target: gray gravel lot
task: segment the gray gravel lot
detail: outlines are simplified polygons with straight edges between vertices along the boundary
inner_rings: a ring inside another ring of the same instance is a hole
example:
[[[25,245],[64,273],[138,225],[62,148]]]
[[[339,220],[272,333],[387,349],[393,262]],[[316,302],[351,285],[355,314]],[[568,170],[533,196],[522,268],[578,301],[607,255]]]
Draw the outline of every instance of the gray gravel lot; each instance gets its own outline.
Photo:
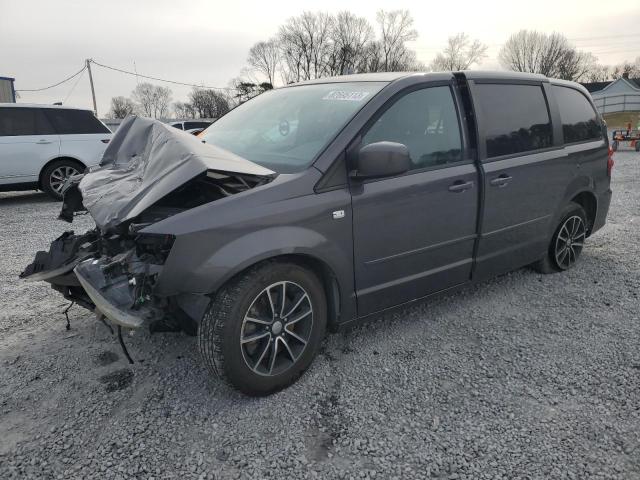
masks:
[[[60,206],[39,193],[0,194],[0,303],[0,478],[446,478],[640,478],[640,173],[640,154],[617,152],[613,186],[614,195],[607,226],[589,240],[578,266],[567,273],[545,276],[526,269],[375,319],[354,331],[329,336],[311,369],[291,388],[267,398],[255,399],[242,396],[208,375],[199,360],[195,339],[181,334],[136,334],[126,339],[136,363],[128,366],[114,337],[86,311],[76,306],[71,311],[72,330],[64,330],[64,300],[44,284],[19,282],[17,275],[35,254],[69,226],[55,219]],[[90,226],[90,219],[84,216],[74,227],[79,232]]]

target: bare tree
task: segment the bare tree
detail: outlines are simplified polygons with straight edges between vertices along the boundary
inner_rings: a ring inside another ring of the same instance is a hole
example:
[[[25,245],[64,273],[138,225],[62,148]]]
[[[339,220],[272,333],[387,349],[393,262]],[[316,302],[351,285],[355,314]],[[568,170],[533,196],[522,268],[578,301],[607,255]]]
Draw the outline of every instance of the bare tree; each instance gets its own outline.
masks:
[[[174,102],[173,106],[173,110],[176,118],[180,118],[184,119],[193,118],[195,117],[195,111],[193,107],[194,106],[187,102]]]
[[[276,40],[271,38],[269,41],[256,43],[249,51],[249,55],[247,60],[250,66],[266,77],[268,83],[274,85],[276,73],[280,62],[280,49]]]
[[[155,96],[155,110],[154,112],[155,118],[164,118],[169,114],[169,110],[171,102],[171,98],[172,92],[168,87],[163,87],[157,86]]]
[[[594,63],[586,74],[584,80],[588,82],[602,82],[610,80],[612,74],[611,67],[607,65],[603,65],[596,63]]]
[[[415,63],[415,53],[411,55],[406,46],[406,42],[415,40],[418,36],[417,32],[413,27],[414,22],[408,10],[397,10],[389,11],[379,10],[377,13],[377,21],[380,29],[379,50],[381,57],[381,69],[384,71],[400,71],[408,69],[411,63]]]
[[[166,87],[157,86],[145,82],[136,86],[132,93],[133,98],[137,104],[140,111],[144,116],[155,118],[160,118],[164,117],[168,114],[172,91]]]
[[[555,77],[570,80],[579,80],[585,76],[596,59],[590,54],[576,50],[562,34],[554,33],[549,35],[533,31],[522,30],[509,38],[499,53],[499,60],[503,67],[511,70],[523,72],[538,73],[551,77]]]
[[[202,89],[194,88],[189,96],[190,104],[197,115],[201,118],[218,118],[229,112],[229,102],[225,94],[224,94],[212,89]]]
[[[264,92],[273,88],[271,84],[267,82],[259,83],[255,83],[249,80],[238,77],[231,82],[236,92],[233,99],[236,106]]]
[[[338,75],[350,73],[356,73],[360,71],[361,64],[361,60],[365,54],[368,44],[373,40],[373,30],[371,26],[365,18],[358,17],[348,11],[338,12],[333,23],[330,35],[331,45],[325,65],[326,73],[330,75]]]
[[[278,36],[282,57],[287,71],[283,76],[287,82],[305,80],[316,78],[323,76],[325,67],[325,59],[330,47],[330,36],[333,18],[325,13],[304,12],[301,16],[290,18],[280,29]]]
[[[413,25],[413,20],[407,10],[381,11],[377,15],[379,38],[375,39],[374,30],[366,19],[345,11],[332,16],[325,13],[305,12],[301,15],[290,18],[280,28],[275,38],[266,42],[260,42],[254,45],[249,53],[248,61],[250,69],[241,73],[239,78],[234,81],[234,87],[242,86],[235,99],[242,102],[263,88],[250,87],[260,85],[260,79],[253,76],[260,72],[259,78],[266,77],[271,85],[279,78],[285,84],[331,75],[366,72],[419,70],[425,68],[417,59],[415,52],[407,47],[407,43],[418,37]]]
[[[138,84],[131,94],[139,110],[142,115],[148,117],[152,117],[154,109],[154,96],[155,86],[147,82]]]
[[[560,78],[575,81],[587,81],[589,74],[597,63],[597,59],[593,54],[576,50],[575,48],[570,47],[565,49],[558,66],[557,76]]]
[[[432,62],[430,68],[435,71],[451,71],[466,70],[486,57],[487,46],[483,44],[478,40],[472,40],[464,33],[460,33],[456,35],[448,38],[447,45],[443,51],[437,54],[436,58]]]
[[[135,103],[130,99],[122,96],[118,96],[111,99],[111,108],[107,116],[110,118],[118,119],[122,119],[134,113],[136,108]]]
[[[620,64],[614,66],[613,70],[611,75],[614,80],[623,77],[632,78],[640,76],[640,57],[637,57],[635,62],[630,62],[626,60]]]

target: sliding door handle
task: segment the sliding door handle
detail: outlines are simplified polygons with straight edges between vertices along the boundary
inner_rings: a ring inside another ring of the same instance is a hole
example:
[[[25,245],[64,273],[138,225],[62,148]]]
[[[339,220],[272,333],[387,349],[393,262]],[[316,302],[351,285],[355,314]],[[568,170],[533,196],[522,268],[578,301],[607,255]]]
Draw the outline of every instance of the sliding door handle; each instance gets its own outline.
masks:
[[[490,180],[490,185],[499,187],[503,187],[507,185],[512,179],[512,177],[504,174]]]
[[[473,188],[474,182],[472,181],[465,182],[461,181],[457,181],[448,187],[448,190],[451,192],[458,193]]]

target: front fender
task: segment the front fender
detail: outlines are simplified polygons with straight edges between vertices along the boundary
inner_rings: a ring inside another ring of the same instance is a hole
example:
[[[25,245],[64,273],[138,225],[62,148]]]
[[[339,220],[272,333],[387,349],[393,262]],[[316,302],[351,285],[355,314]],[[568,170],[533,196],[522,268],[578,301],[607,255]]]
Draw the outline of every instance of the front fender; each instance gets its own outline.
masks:
[[[203,258],[192,250],[211,243],[198,239],[190,239],[184,242],[176,241],[169,259],[157,284],[156,293],[165,296],[181,293],[191,293],[210,294],[217,290],[232,277],[254,264],[267,259],[283,255],[303,255],[321,261],[336,273],[339,284],[344,283],[343,278],[349,278],[347,270],[352,261],[346,250],[340,248],[320,233],[305,227],[295,226],[277,226],[251,232],[230,241]],[[181,260],[172,263],[171,258]],[[341,290],[346,286],[340,284]],[[193,259],[198,259],[196,264]]]

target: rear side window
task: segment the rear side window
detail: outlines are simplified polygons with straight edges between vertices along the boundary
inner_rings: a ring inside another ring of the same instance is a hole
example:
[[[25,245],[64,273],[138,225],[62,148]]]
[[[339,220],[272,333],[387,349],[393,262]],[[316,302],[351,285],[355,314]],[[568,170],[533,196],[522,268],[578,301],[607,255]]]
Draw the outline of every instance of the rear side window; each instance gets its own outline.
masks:
[[[46,109],[46,116],[50,119],[56,130],[60,134],[85,134],[110,133],[110,131],[95,117],[92,112],[84,110],[58,109]]]
[[[448,86],[426,88],[408,93],[398,100],[380,116],[363,137],[362,146],[381,141],[389,141],[403,144],[408,147],[412,163],[412,169],[421,169],[445,164],[458,162],[462,160],[462,149],[458,118],[451,91]]]
[[[484,125],[487,155],[488,158],[542,149],[552,146],[552,129],[546,100],[541,86],[533,85],[491,84],[477,84],[475,101],[480,110]]]
[[[585,96],[580,92],[572,88],[559,86],[552,86],[560,111],[563,129],[564,139],[564,143],[569,143],[601,139],[603,135],[596,113],[592,106]]]
[[[0,108],[0,136],[19,136],[56,134],[50,123],[39,108]]]

